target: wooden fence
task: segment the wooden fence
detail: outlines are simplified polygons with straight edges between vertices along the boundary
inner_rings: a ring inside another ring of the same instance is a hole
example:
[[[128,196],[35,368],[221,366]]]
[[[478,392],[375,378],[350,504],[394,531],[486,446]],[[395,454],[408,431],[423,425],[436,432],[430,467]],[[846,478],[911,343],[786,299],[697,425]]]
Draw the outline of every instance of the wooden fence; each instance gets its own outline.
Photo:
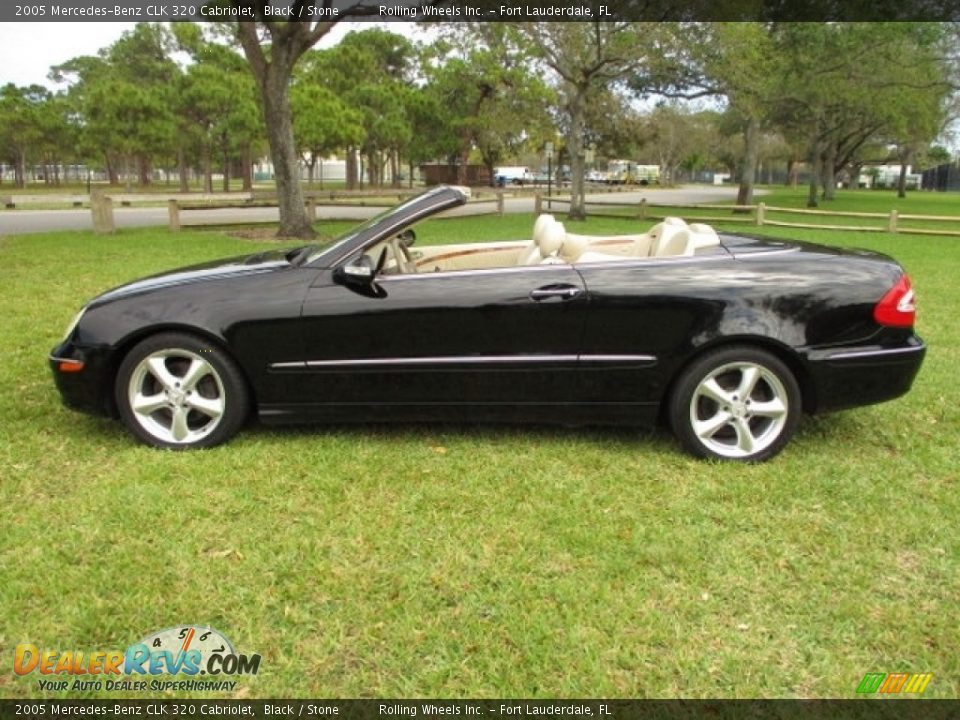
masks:
[[[275,220],[239,219],[209,219],[205,222],[195,223],[185,222],[186,217],[197,211],[278,207],[276,194],[265,193],[239,194],[235,198],[204,200],[186,200],[170,197],[167,202],[168,228],[176,233],[186,226],[210,225],[214,226],[237,225],[247,225],[276,222]],[[383,189],[362,191],[313,191],[304,193],[307,215],[311,222],[316,221],[323,210],[325,219],[336,219],[335,211],[339,208],[391,208],[398,202],[420,194],[422,190],[403,191]],[[114,209],[117,198],[95,190],[90,197],[91,213],[94,231],[98,233],[111,233],[115,231]],[[515,190],[490,189],[475,192],[466,205],[473,208],[484,208],[470,215],[504,214],[504,196],[520,194]],[[156,204],[163,197],[145,195],[134,198],[125,195],[121,201],[123,206]]]
[[[626,209],[633,212],[587,211],[590,216],[619,217],[631,216],[640,219],[661,219],[671,215],[677,215],[679,210],[725,210],[727,215],[697,215],[690,217],[690,221],[704,221],[722,223],[735,223],[808,229],[960,236],[960,216],[925,215],[900,213],[895,209],[882,213],[804,209],[769,206],[762,202],[748,205],[698,204],[676,205],[661,205],[648,203],[644,197],[639,203],[629,203],[601,200],[587,201],[588,208],[593,207]],[[769,219],[769,213],[818,217],[838,217],[882,220],[882,224],[872,225],[859,224],[853,225],[817,223],[791,222]],[[555,203],[570,207],[569,197],[537,197],[535,208],[538,215],[545,206],[549,212]],[[939,229],[903,226],[900,221],[938,222],[957,223],[957,229]]]

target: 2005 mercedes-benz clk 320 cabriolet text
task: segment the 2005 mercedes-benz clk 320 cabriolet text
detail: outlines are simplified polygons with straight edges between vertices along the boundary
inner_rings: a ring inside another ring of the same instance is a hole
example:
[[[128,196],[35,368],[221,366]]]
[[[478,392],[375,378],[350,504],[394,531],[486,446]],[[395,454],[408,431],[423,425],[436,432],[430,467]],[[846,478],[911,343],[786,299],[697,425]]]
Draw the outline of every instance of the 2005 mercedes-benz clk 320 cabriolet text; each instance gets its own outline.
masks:
[[[154,446],[180,449],[212,446],[234,436],[252,410],[263,422],[448,420],[651,425],[664,418],[686,450],[702,457],[757,461],[774,456],[788,442],[803,412],[813,413],[891,400],[908,391],[926,350],[914,331],[914,295],[904,270],[887,256],[794,242],[716,233],[711,227],[670,217],[641,234],[609,237],[572,234],[549,214],[537,217],[530,240],[415,247],[414,223],[467,202],[467,189],[441,186],[421,194],[326,245],[269,252],[186,268],[127,284],[95,298],[82,309],[49,361],[65,404],[77,410],[119,416],[137,438]]]

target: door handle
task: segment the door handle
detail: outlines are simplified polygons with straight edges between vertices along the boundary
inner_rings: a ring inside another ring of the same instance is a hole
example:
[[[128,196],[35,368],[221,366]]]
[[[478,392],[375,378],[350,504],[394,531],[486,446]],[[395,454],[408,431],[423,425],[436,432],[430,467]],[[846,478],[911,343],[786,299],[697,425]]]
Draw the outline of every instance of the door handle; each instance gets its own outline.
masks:
[[[569,285],[564,285],[560,286],[546,286],[532,290],[529,294],[530,299],[536,302],[547,300],[554,298],[561,300],[570,300],[581,294],[582,290],[577,287]]]

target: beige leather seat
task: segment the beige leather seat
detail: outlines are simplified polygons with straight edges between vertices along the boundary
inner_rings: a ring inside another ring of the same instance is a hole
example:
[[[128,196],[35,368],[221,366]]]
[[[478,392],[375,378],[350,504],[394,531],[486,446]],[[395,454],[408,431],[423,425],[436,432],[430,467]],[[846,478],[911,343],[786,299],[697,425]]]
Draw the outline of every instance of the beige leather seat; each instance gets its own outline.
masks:
[[[538,264],[543,258],[539,246],[539,239],[549,226],[557,222],[552,214],[542,214],[537,217],[534,225],[532,239],[531,243],[520,252],[517,264],[519,265]]]
[[[561,250],[565,243],[566,233],[564,225],[560,222],[554,221],[553,223],[546,226],[538,236],[537,242],[540,255],[540,261],[536,264],[564,264],[565,260],[560,257]]]
[[[560,263],[565,262],[558,255],[564,243],[566,234],[564,226],[551,215],[541,215],[537,220],[534,227],[534,238],[532,244],[522,251],[519,258],[518,265],[531,265],[551,263]]]
[[[668,217],[650,229],[648,235],[650,236],[649,257],[680,256],[693,253],[692,248],[687,247],[690,241],[688,224],[680,218],[674,217]]]
[[[694,252],[702,248],[720,246],[720,239],[716,231],[711,226],[700,223],[691,223],[689,227]]]

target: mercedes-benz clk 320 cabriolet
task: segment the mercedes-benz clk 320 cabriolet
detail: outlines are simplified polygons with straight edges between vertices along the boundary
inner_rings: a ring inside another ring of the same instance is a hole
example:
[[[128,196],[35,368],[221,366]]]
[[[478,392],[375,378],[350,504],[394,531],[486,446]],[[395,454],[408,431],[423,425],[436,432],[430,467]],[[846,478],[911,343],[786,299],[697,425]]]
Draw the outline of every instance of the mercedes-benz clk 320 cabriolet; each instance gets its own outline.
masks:
[[[926,350],[914,331],[914,297],[908,277],[896,262],[879,254],[715,232],[711,227],[670,218],[639,234],[607,237],[572,234],[549,214],[536,219],[531,240],[415,247],[414,223],[467,202],[469,190],[443,185],[419,195],[328,244],[258,254],[186,268],[124,285],[89,301],[49,358],[64,403],[75,409],[120,417],[136,438],[154,446],[180,449],[213,446],[235,435],[252,410],[265,423],[316,421],[489,421],[650,425],[666,419],[684,448],[700,457],[758,461],[774,456],[788,442],[803,412],[813,413],[891,400],[909,390]]]

